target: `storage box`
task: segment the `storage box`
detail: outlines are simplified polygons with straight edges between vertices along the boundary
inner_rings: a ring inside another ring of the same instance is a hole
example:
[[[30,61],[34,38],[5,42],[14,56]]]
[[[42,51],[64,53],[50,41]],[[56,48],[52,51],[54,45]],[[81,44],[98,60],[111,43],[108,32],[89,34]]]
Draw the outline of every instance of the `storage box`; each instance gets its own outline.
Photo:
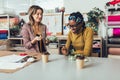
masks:
[[[7,39],[7,36],[9,36],[5,33],[0,33],[0,39]]]
[[[8,34],[8,30],[0,30],[0,39],[7,39]]]
[[[51,48],[58,48],[58,43],[49,43],[48,47]]]

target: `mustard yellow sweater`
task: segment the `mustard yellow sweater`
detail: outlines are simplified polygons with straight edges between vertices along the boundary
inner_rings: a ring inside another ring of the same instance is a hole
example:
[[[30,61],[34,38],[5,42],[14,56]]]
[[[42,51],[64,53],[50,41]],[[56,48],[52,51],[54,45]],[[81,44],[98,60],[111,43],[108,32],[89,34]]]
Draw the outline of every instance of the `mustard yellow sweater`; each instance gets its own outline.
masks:
[[[67,50],[69,47],[71,43],[72,45],[75,49],[75,53],[82,54],[86,56],[89,56],[92,50],[93,34],[93,30],[89,27],[86,27],[86,28],[83,34],[81,34],[83,33],[75,34],[70,30],[68,34],[68,38],[65,47],[66,45]]]

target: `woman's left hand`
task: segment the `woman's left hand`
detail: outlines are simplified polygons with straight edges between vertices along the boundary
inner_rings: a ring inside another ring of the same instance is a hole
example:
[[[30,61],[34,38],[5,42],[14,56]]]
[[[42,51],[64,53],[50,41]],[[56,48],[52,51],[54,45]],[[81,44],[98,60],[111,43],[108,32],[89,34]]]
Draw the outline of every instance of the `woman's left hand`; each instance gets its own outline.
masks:
[[[67,55],[68,53],[68,51],[66,47],[64,45],[61,49],[61,51],[63,55]]]

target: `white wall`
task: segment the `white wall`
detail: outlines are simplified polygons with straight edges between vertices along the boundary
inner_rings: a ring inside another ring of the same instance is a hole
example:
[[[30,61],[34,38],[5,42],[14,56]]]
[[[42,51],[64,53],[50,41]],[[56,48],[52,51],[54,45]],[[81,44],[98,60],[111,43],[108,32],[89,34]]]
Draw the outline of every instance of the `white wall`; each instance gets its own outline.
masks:
[[[60,1],[54,0],[0,0],[0,4],[2,4],[1,1],[4,2],[4,6],[8,8],[14,9],[16,12],[16,14],[19,14],[21,12],[27,12],[28,9],[30,5],[37,4],[35,5],[40,5],[42,8],[47,9],[53,9],[57,7],[62,7],[63,5],[63,0],[58,0]]]
[[[26,12],[28,9],[30,4],[30,0],[4,0],[4,4],[6,8],[8,8],[13,9],[16,13],[17,14],[21,12]]]
[[[0,0],[0,8],[3,8],[4,6],[4,0]]]
[[[57,7],[63,7],[63,1],[65,0],[34,0],[34,4],[40,5],[42,7],[46,9],[55,9]]]
[[[104,11],[105,11],[105,3],[110,1],[112,0],[64,0],[65,11],[66,13],[70,13],[76,11],[80,11],[81,13],[85,13],[89,11],[93,8],[95,7],[99,8]]]
[[[104,11],[105,11],[105,3],[110,1],[112,0],[0,0],[0,8],[1,6],[5,6],[5,7],[14,9],[16,12],[17,13],[27,11],[30,5],[35,4],[40,5],[42,7],[47,9],[50,8],[50,9],[56,7],[60,7],[64,6],[65,7],[65,11],[66,13],[70,13],[75,11],[79,11],[83,13],[85,13],[92,9],[92,8],[97,7]]]

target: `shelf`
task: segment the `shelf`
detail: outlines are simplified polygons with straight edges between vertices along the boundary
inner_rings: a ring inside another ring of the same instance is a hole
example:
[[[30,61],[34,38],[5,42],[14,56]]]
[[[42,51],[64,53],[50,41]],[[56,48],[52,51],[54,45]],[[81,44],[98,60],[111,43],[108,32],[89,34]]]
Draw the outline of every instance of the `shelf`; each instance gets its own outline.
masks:
[[[120,28],[120,24],[119,26],[110,26],[106,28]]]
[[[120,44],[107,44],[107,47],[120,47]]]
[[[8,38],[7,50],[11,50],[11,48],[16,47],[23,47],[23,38]]]
[[[10,40],[23,40],[23,38],[7,38]]]
[[[0,14],[0,18],[5,18],[9,17],[10,18],[14,18],[15,15],[5,14]]]
[[[109,11],[120,11],[120,6],[110,6],[106,8],[108,12]]]
[[[5,28],[6,29],[1,29],[0,27],[0,30],[9,30]]]
[[[116,33],[115,35],[112,29],[115,28],[120,28],[120,6],[118,5],[114,5],[116,6],[108,6],[106,9],[106,33],[105,46],[105,54],[107,58],[109,53],[111,54],[111,53],[109,49],[110,48],[120,48],[120,44],[119,43],[117,45],[117,42],[116,41],[118,40],[118,41],[119,42],[119,40],[118,39],[115,39],[116,38],[118,38],[119,32],[118,34]],[[111,39],[113,41],[110,41],[110,39],[111,38],[113,38],[113,39]],[[110,43],[108,42],[112,42]],[[113,51],[112,53],[114,53]]]
[[[0,14],[0,21],[1,25],[0,26],[0,30],[8,30],[7,36],[7,40],[10,36],[10,29],[9,31],[10,27],[11,23],[10,25],[11,21],[10,18],[13,18],[17,15],[7,14]]]
[[[93,40],[101,40],[101,37],[97,36],[99,35],[94,35],[93,38]]]

